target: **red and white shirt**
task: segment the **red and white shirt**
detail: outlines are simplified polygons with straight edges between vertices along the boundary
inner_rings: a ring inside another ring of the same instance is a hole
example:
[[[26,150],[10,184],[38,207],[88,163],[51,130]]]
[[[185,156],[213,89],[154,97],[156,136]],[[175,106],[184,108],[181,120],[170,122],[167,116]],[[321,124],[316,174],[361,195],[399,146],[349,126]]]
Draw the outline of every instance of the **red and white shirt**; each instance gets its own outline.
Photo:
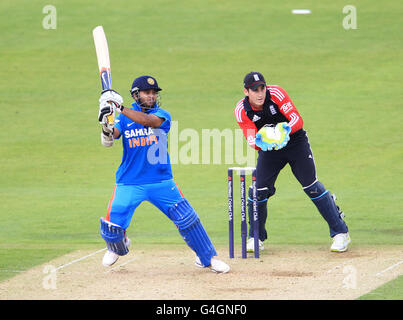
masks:
[[[289,126],[291,127],[290,138],[290,143],[292,140],[293,134],[302,129],[303,127],[303,121],[298,111],[285,90],[276,85],[268,85],[267,88],[269,94],[266,95],[264,110],[266,109],[264,121],[268,123],[263,124],[276,124],[283,121],[287,121]],[[256,134],[263,125],[261,117],[255,114],[251,120],[246,113],[248,109],[254,112],[263,112],[263,111],[254,109],[249,103],[248,98],[244,96],[237,104],[234,111],[236,120],[242,131],[249,145],[257,150],[261,149],[255,145]]]

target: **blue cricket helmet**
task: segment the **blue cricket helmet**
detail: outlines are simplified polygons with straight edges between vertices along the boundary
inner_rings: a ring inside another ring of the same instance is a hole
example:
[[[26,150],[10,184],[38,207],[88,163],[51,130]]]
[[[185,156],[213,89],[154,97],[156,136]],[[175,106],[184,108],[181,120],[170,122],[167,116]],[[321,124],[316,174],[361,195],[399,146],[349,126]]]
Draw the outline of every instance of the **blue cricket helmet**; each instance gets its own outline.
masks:
[[[136,93],[139,91],[154,89],[157,92],[162,90],[158,85],[157,81],[154,77],[146,75],[136,78],[133,82],[130,92],[131,94]]]

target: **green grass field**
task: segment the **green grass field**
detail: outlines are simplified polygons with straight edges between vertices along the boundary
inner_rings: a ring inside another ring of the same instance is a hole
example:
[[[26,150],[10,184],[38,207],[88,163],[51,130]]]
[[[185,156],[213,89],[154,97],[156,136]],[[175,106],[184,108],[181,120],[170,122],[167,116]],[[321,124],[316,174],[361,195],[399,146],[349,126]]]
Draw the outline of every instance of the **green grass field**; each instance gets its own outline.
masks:
[[[242,96],[242,77],[252,69],[262,72],[269,83],[280,85],[289,93],[303,118],[314,153],[319,179],[338,196],[339,202],[346,214],[354,246],[368,245],[383,246],[403,244],[403,164],[403,141],[398,133],[402,120],[402,71],[401,1],[356,1],[358,29],[345,31],[343,25],[345,1],[204,1],[103,1],[91,2],[54,0],[50,3],[57,9],[57,29],[44,30],[42,8],[49,3],[41,1],[3,0],[0,4],[0,59],[1,63],[0,102],[3,115],[0,136],[0,281],[14,276],[13,270],[25,270],[73,250],[84,248],[101,248],[104,244],[99,234],[99,217],[105,215],[106,207],[113,190],[115,172],[121,160],[121,144],[107,150],[100,143],[100,129],[97,119],[100,84],[91,29],[102,24],[107,34],[111,58],[113,87],[122,94],[126,104],[130,102],[128,91],[134,78],[143,74],[155,75],[162,89],[162,103],[182,129],[237,129],[232,109]],[[269,208],[270,242],[278,244],[328,244],[328,228],[287,167],[278,178],[276,196],[271,199]],[[173,169],[175,180],[200,216],[214,243],[224,246],[227,242],[226,168],[231,164],[174,164]],[[151,205],[143,203],[136,212],[128,235],[137,243],[179,243],[183,241],[170,221]],[[382,299],[401,299],[403,288],[401,278],[382,290]],[[312,15],[292,15],[291,9],[310,8]],[[376,293],[365,298],[380,298]]]

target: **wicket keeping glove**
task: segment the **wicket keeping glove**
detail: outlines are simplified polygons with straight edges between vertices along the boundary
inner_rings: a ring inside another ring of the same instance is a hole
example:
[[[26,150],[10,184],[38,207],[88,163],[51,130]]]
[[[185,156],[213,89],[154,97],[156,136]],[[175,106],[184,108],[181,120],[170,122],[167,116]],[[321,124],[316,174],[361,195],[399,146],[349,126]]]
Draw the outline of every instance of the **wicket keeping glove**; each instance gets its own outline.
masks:
[[[264,151],[278,150],[286,146],[290,138],[289,135],[291,131],[291,127],[289,126],[287,122],[282,122],[274,126],[265,126],[260,129],[256,135],[255,144],[259,147]]]

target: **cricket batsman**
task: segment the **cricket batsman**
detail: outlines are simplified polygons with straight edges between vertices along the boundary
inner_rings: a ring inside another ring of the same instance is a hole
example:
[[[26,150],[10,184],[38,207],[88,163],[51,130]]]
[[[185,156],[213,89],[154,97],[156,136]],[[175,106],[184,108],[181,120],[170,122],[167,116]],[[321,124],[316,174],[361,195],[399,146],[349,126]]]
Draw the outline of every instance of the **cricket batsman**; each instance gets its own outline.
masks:
[[[100,99],[98,120],[102,126],[101,143],[106,147],[114,146],[114,140],[121,139],[123,147],[123,155],[121,163],[116,172],[116,184],[107,210],[106,217],[101,219],[101,235],[105,242],[108,249],[103,258],[103,266],[112,266],[119,257],[129,253],[130,241],[126,235],[126,231],[130,224],[133,214],[141,202],[149,201],[167,216],[176,226],[180,234],[188,245],[196,254],[196,259],[195,263],[197,267],[208,268],[217,273],[226,273],[231,269],[227,264],[217,258],[217,253],[198,215],[176,185],[173,178],[168,151],[168,134],[171,124],[171,118],[170,113],[160,107],[159,92],[162,90],[154,77],[144,75],[135,79],[131,86],[130,93],[134,100],[130,108],[123,106],[123,98],[115,90],[105,90],[101,95]],[[112,125],[108,117],[116,112],[118,116]]]
[[[244,78],[244,86],[243,90],[245,97],[238,102],[234,111],[236,120],[242,130],[249,145],[259,151],[256,167],[256,182],[258,201],[259,231],[259,250],[264,250],[263,241],[267,239],[267,233],[265,225],[267,217],[267,200],[275,194],[275,182],[281,170],[289,164],[294,175],[309,198],[314,204],[328,225],[332,242],[330,250],[334,252],[346,252],[351,241],[348,231],[348,227],[343,219],[344,215],[335,202],[336,198],[321,182],[317,177],[315,164],[313,155],[306,132],[303,128],[303,121],[298,111],[285,90],[278,85],[267,85],[263,75],[258,72],[250,72]],[[253,226],[251,192],[250,188],[248,205],[249,211],[249,237],[247,245],[248,251],[254,251]]]

